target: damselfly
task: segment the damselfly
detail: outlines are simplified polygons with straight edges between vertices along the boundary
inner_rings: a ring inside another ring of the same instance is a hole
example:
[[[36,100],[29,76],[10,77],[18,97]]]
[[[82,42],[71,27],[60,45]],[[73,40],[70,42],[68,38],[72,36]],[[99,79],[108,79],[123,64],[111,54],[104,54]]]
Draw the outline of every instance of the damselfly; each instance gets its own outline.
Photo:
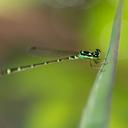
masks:
[[[1,75],[6,75],[14,73],[23,71],[35,68],[41,66],[53,63],[56,63],[68,60],[73,60],[82,59],[86,59],[93,60],[97,65],[100,55],[100,51],[101,53],[100,49],[95,49],[95,51],[82,51],[84,50],[75,53],[75,54],[68,56],[57,59],[50,60],[46,61],[44,61],[37,63],[26,65],[21,66],[17,67],[8,68],[3,70],[1,70]],[[31,48],[34,49],[36,49],[36,47]],[[63,53],[65,52],[63,51],[62,51]],[[58,52],[60,52],[59,50]]]

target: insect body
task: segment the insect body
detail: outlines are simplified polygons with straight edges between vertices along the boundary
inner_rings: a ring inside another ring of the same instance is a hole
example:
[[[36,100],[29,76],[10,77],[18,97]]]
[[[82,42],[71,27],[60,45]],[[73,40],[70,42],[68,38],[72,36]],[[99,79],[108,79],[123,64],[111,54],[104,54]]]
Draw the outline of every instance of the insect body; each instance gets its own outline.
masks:
[[[101,53],[100,49],[95,49],[95,50],[94,52],[88,51],[81,51],[77,53],[74,55],[70,56],[57,59],[53,60],[45,61],[33,64],[20,66],[19,67],[9,68],[1,71],[1,75],[5,75],[10,74],[17,72],[20,72],[26,70],[35,68],[41,66],[53,63],[55,63],[68,60],[84,59],[94,60],[95,63],[99,63],[96,61],[98,60],[100,56],[100,51]]]

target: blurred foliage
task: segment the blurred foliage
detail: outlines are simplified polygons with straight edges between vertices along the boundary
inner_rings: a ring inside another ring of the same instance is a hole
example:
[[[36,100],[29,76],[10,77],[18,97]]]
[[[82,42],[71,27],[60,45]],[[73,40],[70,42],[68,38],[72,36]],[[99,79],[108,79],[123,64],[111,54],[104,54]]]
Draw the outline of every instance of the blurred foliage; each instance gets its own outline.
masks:
[[[102,59],[109,43],[109,38],[111,31],[112,23],[116,8],[117,0],[97,0],[96,4],[90,3],[89,7],[86,6],[86,2],[82,5],[77,6],[70,3],[70,7],[65,6],[57,7],[49,1],[49,5],[46,1],[25,0],[27,1],[15,0],[0,0],[0,13],[1,18],[6,17],[5,19],[8,21],[4,27],[0,32],[2,36],[0,37],[1,47],[5,46],[7,47],[7,51],[11,49],[8,57],[4,56],[6,61],[3,65],[3,68],[17,66],[42,61],[41,57],[26,56],[15,50],[20,47],[25,49],[29,46],[34,44],[42,46],[47,45],[41,42],[48,42],[47,46],[51,48],[68,49],[78,49],[92,50],[96,48],[100,48],[102,52]],[[80,122],[81,114],[97,72],[97,67],[92,69],[87,61],[83,60],[75,60],[77,61],[63,62],[49,65],[38,68],[32,70],[1,77],[0,82],[0,97],[1,101],[0,110],[0,127],[13,128],[77,128]],[[115,87],[114,88],[112,103],[112,114],[110,118],[110,128],[127,128],[128,122],[128,105],[127,101],[128,95],[127,80],[126,76],[128,75],[127,66],[128,64],[126,48],[127,44],[128,2],[125,0],[125,5],[122,25],[121,42]],[[29,14],[24,16],[25,15],[17,12],[22,11],[26,12],[30,10]],[[8,26],[8,23],[12,22],[18,26],[12,27]],[[19,26],[27,29],[22,29],[17,37]],[[38,39],[39,37],[40,43],[32,43]],[[21,22],[28,24],[25,27]],[[44,22],[43,22],[47,17],[51,17]],[[32,10],[38,10],[35,14]],[[9,36],[16,30],[13,36]],[[31,15],[36,15],[32,19]],[[8,34],[3,29],[7,29]],[[5,20],[0,23],[4,24]],[[6,39],[2,39],[5,35]],[[11,43],[15,40],[15,44]],[[40,17],[44,15],[46,17]],[[36,21],[37,19],[42,21]],[[31,43],[25,43],[27,42],[33,42]]]

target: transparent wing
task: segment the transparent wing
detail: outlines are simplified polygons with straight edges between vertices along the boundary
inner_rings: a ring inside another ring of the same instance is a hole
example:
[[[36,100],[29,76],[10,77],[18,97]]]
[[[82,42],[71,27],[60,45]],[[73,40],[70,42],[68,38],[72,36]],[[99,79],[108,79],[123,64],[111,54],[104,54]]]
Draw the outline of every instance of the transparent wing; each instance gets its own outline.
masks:
[[[33,46],[28,49],[29,54],[36,56],[42,56],[47,57],[52,56],[50,57],[54,56],[53,57],[68,56],[77,54],[79,52],[74,51],[62,50],[47,48],[42,47],[44,48],[40,47],[42,48],[34,46]]]

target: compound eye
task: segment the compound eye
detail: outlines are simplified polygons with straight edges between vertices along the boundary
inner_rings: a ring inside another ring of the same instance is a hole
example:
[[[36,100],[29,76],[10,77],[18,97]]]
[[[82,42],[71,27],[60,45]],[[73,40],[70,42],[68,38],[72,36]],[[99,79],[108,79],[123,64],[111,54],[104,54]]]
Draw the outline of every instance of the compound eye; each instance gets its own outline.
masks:
[[[97,52],[101,52],[100,49],[96,49]]]

